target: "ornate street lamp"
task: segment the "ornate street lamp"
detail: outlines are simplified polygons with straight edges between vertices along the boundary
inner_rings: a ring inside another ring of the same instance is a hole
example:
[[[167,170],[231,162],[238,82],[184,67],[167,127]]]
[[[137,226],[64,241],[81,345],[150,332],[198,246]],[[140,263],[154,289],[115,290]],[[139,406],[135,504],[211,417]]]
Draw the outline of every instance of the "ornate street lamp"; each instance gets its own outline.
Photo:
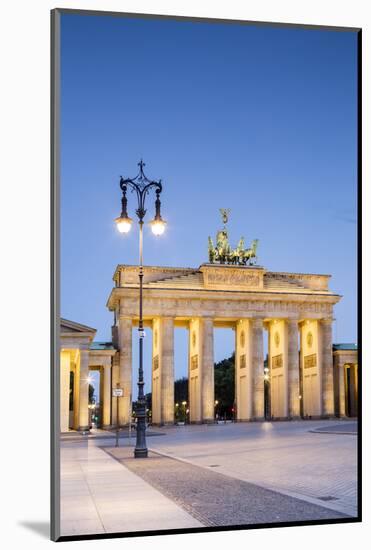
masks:
[[[143,355],[143,339],[145,335],[143,327],[143,225],[146,212],[145,205],[145,200],[151,188],[154,188],[156,193],[155,210],[155,217],[150,223],[152,231],[155,235],[162,235],[165,229],[166,223],[162,218],[160,212],[161,204],[159,196],[162,191],[162,185],[161,181],[148,180],[143,171],[145,164],[142,160],[138,163],[139,169],[139,173],[134,179],[120,177],[120,187],[122,191],[122,208],[121,215],[115,220],[118,230],[122,233],[127,233],[130,231],[133,221],[128,215],[127,210],[127,200],[126,195],[128,187],[136,193],[138,206],[136,212],[139,224],[139,325],[138,329],[139,339],[139,366],[137,412],[136,413],[137,420],[136,443],[134,454],[135,458],[144,458],[148,456],[148,450],[146,444],[146,406],[144,394]]]

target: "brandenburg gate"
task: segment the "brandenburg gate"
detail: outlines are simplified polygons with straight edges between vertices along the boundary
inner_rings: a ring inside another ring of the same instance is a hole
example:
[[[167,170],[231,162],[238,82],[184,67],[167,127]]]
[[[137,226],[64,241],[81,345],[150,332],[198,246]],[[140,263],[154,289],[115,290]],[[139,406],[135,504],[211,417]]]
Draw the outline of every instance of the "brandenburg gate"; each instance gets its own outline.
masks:
[[[189,332],[188,372],[190,421],[194,423],[214,422],[214,327],[229,327],[235,331],[235,395],[237,420],[244,421],[264,419],[264,354],[263,331],[268,330],[268,356],[271,385],[271,415],[276,419],[299,418],[301,410],[300,401],[303,400],[302,410],[304,417],[329,417],[334,415],[334,394],[332,338],[333,307],[341,298],[329,289],[330,275],[272,272],[260,266],[215,263],[211,249],[208,262],[197,268],[186,268],[149,266],[144,268],[143,305],[144,323],[153,330],[152,363],[152,421],[156,424],[170,424],[174,422],[174,327],[186,327]],[[131,416],[132,358],[132,330],[138,323],[138,267],[129,265],[118,265],[114,274],[114,285],[106,305],[114,313],[113,344],[119,350],[113,359],[112,376],[112,388],[118,383],[125,390],[119,406],[120,425],[128,424]],[[116,403],[112,401],[112,418],[116,417]]]

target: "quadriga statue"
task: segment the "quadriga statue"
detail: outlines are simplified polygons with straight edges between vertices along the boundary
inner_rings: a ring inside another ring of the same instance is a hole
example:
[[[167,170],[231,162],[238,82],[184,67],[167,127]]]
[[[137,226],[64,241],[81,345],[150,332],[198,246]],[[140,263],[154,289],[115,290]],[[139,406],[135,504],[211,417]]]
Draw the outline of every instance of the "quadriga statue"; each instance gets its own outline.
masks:
[[[236,248],[232,249],[229,243],[228,234],[226,226],[230,213],[230,209],[221,208],[220,212],[222,216],[222,220],[224,225],[223,229],[218,231],[216,237],[216,243],[215,248],[212,238],[208,236],[208,252],[209,262],[212,263],[216,262],[238,265],[252,265],[256,263],[257,256],[256,254],[258,243],[258,239],[254,239],[251,244],[250,248],[245,249],[245,241],[243,235],[240,239]]]
[[[254,239],[249,248],[245,249],[245,244],[244,237],[241,237],[236,248],[232,249],[228,241],[228,236],[226,230],[222,230],[217,233],[216,240],[216,245],[214,248],[213,240],[209,235],[208,240],[208,252],[209,262],[212,263],[216,262],[237,265],[252,265],[256,264],[257,256],[258,239]]]

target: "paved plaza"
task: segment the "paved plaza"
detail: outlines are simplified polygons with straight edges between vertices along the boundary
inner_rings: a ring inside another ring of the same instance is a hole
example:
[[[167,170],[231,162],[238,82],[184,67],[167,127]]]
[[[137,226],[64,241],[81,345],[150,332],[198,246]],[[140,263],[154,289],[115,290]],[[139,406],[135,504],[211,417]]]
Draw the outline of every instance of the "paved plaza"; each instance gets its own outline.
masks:
[[[158,437],[148,437],[147,443],[151,451],[148,460],[133,460],[132,455],[134,440],[123,437],[117,450],[114,437],[65,438],[61,443],[61,535],[174,529],[208,526],[339,518],[357,515],[357,450],[356,423],[349,421],[292,421],[188,426],[150,429]]]

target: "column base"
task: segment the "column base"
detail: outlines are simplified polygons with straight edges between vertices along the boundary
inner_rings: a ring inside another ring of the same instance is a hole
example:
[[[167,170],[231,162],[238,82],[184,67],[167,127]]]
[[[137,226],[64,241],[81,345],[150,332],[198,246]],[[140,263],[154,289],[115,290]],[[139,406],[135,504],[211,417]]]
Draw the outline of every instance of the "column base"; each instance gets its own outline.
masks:
[[[301,418],[299,417],[294,417],[286,416],[284,417],[273,417],[268,419],[271,421],[278,421],[282,422],[289,421]]]
[[[216,420],[214,419],[205,419],[201,422],[204,424],[216,424]]]
[[[173,426],[178,423],[174,422],[153,422],[152,421],[151,426],[157,427],[172,426]]]
[[[79,426],[77,429],[78,432],[90,432],[90,427],[88,426]]]

